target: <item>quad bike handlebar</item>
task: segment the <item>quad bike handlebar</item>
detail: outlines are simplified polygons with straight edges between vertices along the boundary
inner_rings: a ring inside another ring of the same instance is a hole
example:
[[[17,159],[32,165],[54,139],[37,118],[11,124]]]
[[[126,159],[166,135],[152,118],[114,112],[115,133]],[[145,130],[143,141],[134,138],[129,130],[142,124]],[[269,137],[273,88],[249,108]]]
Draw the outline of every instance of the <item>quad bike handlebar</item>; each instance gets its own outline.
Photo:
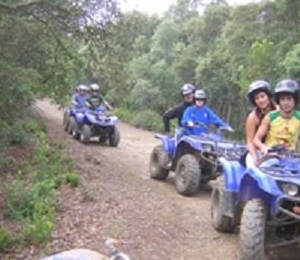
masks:
[[[299,156],[295,151],[288,149],[287,145],[285,144],[278,144],[274,145],[268,149],[268,154],[265,155],[260,158],[259,159],[257,163],[258,167],[259,166],[264,162],[271,159],[275,159],[288,161],[299,160]]]
[[[192,127],[198,128],[196,127],[201,128],[205,128],[207,131],[209,128],[210,127],[206,124],[202,122],[197,122],[189,121],[186,126],[189,127],[194,128]],[[234,132],[234,130],[231,126],[227,125],[226,126],[222,126],[218,127],[218,132],[226,131],[230,132]]]

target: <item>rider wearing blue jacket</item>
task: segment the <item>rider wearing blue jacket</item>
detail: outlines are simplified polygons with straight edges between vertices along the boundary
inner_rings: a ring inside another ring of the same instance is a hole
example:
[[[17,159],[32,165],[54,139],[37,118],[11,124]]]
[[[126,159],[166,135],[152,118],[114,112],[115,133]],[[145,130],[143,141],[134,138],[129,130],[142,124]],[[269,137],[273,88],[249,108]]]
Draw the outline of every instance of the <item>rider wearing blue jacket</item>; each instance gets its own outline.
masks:
[[[224,127],[229,128],[226,130],[232,131],[232,128],[225,122],[221,119],[205,104],[207,99],[206,94],[204,90],[196,90],[194,97],[195,104],[187,108],[184,113],[182,118],[181,123],[186,129],[185,134],[192,135],[198,135],[204,132],[207,132],[210,124],[214,125],[217,127]]]
[[[73,94],[71,101],[72,105],[78,107],[82,107],[86,106],[86,102],[89,97],[88,93],[88,87],[84,85],[80,85],[75,89],[77,89],[77,93]]]

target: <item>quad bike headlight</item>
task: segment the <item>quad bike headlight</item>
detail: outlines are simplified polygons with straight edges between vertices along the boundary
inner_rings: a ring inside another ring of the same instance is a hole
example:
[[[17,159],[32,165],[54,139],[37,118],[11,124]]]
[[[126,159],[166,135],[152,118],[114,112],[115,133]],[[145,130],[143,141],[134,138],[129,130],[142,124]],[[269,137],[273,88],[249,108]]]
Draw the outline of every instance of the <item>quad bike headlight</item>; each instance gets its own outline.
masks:
[[[299,190],[298,186],[294,184],[288,183],[281,183],[281,188],[282,190],[286,195],[294,197],[295,196],[298,194]]]
[[[202,147],[204,151],[211,152],[214,150],[213,146],[210,144],[202,144]]]

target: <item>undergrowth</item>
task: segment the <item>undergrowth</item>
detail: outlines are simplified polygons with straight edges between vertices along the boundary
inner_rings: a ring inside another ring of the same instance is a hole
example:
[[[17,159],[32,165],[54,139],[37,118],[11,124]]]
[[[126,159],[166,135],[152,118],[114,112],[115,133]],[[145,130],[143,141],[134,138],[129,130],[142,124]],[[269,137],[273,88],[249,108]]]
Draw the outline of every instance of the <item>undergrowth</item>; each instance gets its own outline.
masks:
[[[54,191],[59,188],[62,183],[67,183],[71,187],[77,187],[79,184],[79,175],[73,172],[73,168],[72,159],[66,158],[63,154],[65,143],[58,141],[52,141],[48,139],[45,124],[38,118],[32,117],[6,128],[1,134],[1,140],[7,145],[0,148],[0,152],[5,155],[2,151],[14,145],[33,146],[32,153],[19,165],[17,171],[10,173],[10,178],[4,178],[5,171],[3,171],[5,164],[5,159],[0,164],[0,176],[5,182],[0,181],[0,188],[3,198],[4,206],[2,204],[4,220],[8,219],[10,223],[16,223],[17,229],[11,224],[7,226],[3,225],[0,228],[0,252],[4,252],[9,251],[11,247],[17,244],[20,245],[37,244],[46,241],[52,233],[55,222],[55,215],[59,205]]]

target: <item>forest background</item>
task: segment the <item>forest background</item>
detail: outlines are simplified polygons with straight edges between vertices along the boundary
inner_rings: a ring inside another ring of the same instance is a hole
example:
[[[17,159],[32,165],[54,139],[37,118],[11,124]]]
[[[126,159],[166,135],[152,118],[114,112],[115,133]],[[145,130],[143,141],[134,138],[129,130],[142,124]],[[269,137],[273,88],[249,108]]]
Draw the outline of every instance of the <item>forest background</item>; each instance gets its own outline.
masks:
[[[17,0],[0,0],[0,83],[1,87],[0,104],[0,127],[2,137],[21,118],[36,98],[50,97],[63,107],[67,105],[76,85],[81,84],[99,83],[101,92],[116,108],[114,112],[123,120],[143,128],[162,132],[162,121],[161,116],[167,109],[180,101],[180,88],[184,83],[189,82],[206,91],[209,97],[208,103],[216,112],[236,129],[235,138],[243,139],[245,118],[251,107],[246,97],[247,88],[252,81],[259,79],[269,80],[273,87],[281,79],[289,77],[298,80],[300,69],[300,22],[300,2],[293,0],[266,0],[248,4],[231,6],[224,0],[214,0],[210,2],[198,0],[179,0],[161,15],[151,15],[137,11],[121,13],[119,1],[111,0],[37,0],[33,1]]]
[[[31,109],[36,99],[49,98],[64,108],[70,104],[70,97],[77,84],[99,83],[103,96],[116,107],[113,111],[124,121],[145,129],[162,132],[162,113],[181,100],[180,89],[183,84],[188,82],[207,91],[209,106],[236,129],[233,138],[243,140],[245,119],[251,108],[246,96],[248,86],[253,81],[259,79],[269,80],[273,88],[279,80],[289,77],[299,81],[300,65],[300,0],[264,0],[249,4],[231,6],[224,0],[178,0],[164,14],[152,15],[138,11],[122,13],[120,3],[115,0],[0,0],[0,188],[0,254],[13,253],[45,241],[45,248],[56,223],[56,213],[60,208],[59,200],[56,196],[57,190],[66,183],[73,187],[81,185],[83,197],[88,201],[94,199],[80,181],[82,176],[74,167],[74,161],[65,153],[66,143],[48,139],[46,127]]]

